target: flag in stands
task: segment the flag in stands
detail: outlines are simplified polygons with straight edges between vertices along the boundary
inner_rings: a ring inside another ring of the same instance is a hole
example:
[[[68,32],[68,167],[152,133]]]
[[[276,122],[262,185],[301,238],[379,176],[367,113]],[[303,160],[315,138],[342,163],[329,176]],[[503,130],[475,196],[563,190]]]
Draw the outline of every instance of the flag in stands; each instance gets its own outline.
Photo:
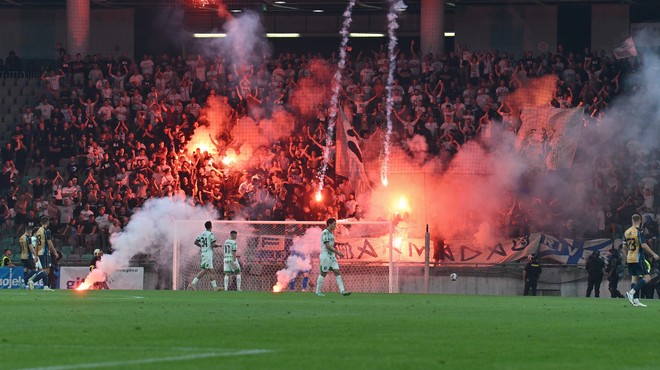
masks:
[[[632,37],[628,37],[624,42],[618,45],[613,49],[613,53],[616,59],[622,59],[637,56],[637,52],[634,41],[633,41]]]
[[[579,140],[584,108],[562,109],[546,106],[524,107],[521,113],[522,124],[516,140],[516,149],[527,158],[537,161],[540,166],[545,165],[547,169],[552,170],[571,167],[573,159]]]
[[[346,112],[340,108],[340,115],[337,120],[336,141],[336,174],[343,176],[349,179],[353,191],[357,194],[370,190],[370,184],[366,172],[364,168],[362,152],[359,145],[357,132],[353,128],[351,122],[348,120]]]

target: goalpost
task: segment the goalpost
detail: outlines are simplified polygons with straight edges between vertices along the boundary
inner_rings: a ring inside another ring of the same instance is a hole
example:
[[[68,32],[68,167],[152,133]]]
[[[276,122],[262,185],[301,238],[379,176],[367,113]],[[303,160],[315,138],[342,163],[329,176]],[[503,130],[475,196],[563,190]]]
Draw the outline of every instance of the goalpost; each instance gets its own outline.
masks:
[[[213,221],[212,231],[216,237],[218,245],[222,246],[232,230],[238,231],[237,243],[242,279],[242,290],[255,291],[272,291],[275,285],[284,278],[286,284],[282,291],[289,291],[291,280],[296,291],[301,291],[302,274],[308,272],[310,285],[307,291],[313,291],[319,271],[320,236],[326,222],[270,221]],[[399,253],[392,254],[392,224],[384,221],[346,221],[339,220],[335,232],[335,248],[345,255],[337,258],[347,290],[357,292],[398,293],[399,279],[398,272]],[[187,221],[177,220],[174,224],[173,267],[172,272],[173,290],[184,290],[200,270],[200,249],[194,245],[194,240],[204,229],[204,220]],[[223,283],[223,248],[215,248],[214,253],[214,271],[220,287]],[[330,273],[323,286],[323,292],[339,291]],[[198,285],[199,290],[211,290],[210,281],[206,276]],[[229,290],[235,290],[235,279],[230,279]]]

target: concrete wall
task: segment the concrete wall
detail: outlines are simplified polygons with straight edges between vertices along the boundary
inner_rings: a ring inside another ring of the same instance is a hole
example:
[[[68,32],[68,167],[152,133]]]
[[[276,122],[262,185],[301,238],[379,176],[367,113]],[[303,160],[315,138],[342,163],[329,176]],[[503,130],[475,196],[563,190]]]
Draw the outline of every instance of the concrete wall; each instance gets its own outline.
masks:
[[[538,6],[508,6],[457,7],[455,17],[456,45],[467,45],[470,50],[477,51],[495,50],[519,53],[524,50],[533,50],[538,53],[537,46],[542,40],[548,43],[551,51],[556,47],[557,27],[557,6]]]
[[[0,58],[5,59],[10,50],[14,50],[20,58],[29,59],[53,58],[57,55],[54,49],[57,42],[66,43],[66,9],[49,9],[45,10],[35,9],[3,9],[0,13]],[[118,10],[92,9],[91,14],[90,47],[90,53],[104,53],[112,52],[115,56],[126,50],[132,57],[134,46],[134,10]]]
[[[500,295],[523,295],[522,267],[508,269],[502,268],[479,270],[457,270],[449,268],[431,269],[431,273],[429,285],[429,293],[434,294]],[[587,282],[587,272],[582,268],[560,266],[562,267],[544,267],[538,286],[538,295],[547,296],[582,297],[586,296]],[[400,281],[400,293],[424,293],[424,283],[423,274],[415,273],[415,268],[402,275]],[[609,298],[608,281],[604,278],[600,288],[600,298]],[[630,277],[625,277],[619,284],[619,291],[624,292],[629,286]],[[458,272],[458,280],[450,281],[449,274],[454,271]]]
[[[548,42],[549,51],[555,51],[557,42],[557,6],[542,5],[530,6],[491,6],[473,7],[461,6],[457,7],[455,17],[456,45],[467,45],[470,50],[477,51],[483,51],[491,49],[503,51],[513,51],[532,50],[538,54],[538,44],[542,41]],[[630,6],[626,4],[593,4],[592,11],[591,32],[592,36],[591,45],[592,50],[605,50],[609,53],[615,45],[623,41],[630,33]]]
[[[604,50],[610,53],[613,47],[626,39],[630,34],[630,6],[626,4],[604,5],[594,5],[592,7],[592,51],[597,51]]]

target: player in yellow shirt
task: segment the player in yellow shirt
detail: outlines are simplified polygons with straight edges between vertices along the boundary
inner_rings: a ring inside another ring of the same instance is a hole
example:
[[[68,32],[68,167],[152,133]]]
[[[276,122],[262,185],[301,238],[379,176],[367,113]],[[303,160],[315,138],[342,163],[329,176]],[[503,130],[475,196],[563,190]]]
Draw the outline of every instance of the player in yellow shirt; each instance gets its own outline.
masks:
[[[628,270],[632,278],[632,289],[626,293],[627,298],[631,305],[638,307],[645,307],[647,306],[639,301],[639,291],[651,280],[650,273],[650,265],[646,259],[646,254],[650,255],[653,259],[658,260],[660,258],[645,242],[643,234],[640,230],[642,217],[638,214],[632,215],[632,227],[626,230],[624,234],[627,253]]]
[[[20,236],[19,241],[19,245],[21,249],[21,258],[22,264],[24,268],[24,284],[27,285],[28,283],[28,278],[31,277],[30,272],[34,269],[35,263],[38,259],[36,253],[32,244],[32,237],[33,227],[26,227],[23,235]]]
[[[48,286],[48,277],[50,270],[51,263],[50,262],[50,258],[51,254],[58,255],[51,238],[51,233],[48,227],[50,220],[46,215],[41,218],[41,227],[33,234],[33,239],[37,239],[34,244],[36,254],[39,258],[39,262],[43,269],[43,270],[28,279],[28,285],[30,290],[34,290],[35,281],[43,280],[44,290],[51,290]]]

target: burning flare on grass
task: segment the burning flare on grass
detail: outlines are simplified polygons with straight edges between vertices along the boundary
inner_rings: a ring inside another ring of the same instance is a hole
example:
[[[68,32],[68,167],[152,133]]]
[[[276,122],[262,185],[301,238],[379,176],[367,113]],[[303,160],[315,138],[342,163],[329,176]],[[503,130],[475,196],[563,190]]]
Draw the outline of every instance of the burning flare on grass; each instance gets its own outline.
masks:
[[[275,294],[284,291],[289,284],[300,274],[308,273],[312,270],[311,261],[311,253],[318,250],[318,242],[320,239],[322,230],[316,226],[307,230],[302,237],[294,237],[292,246],[290,247],[291,252],[286,261],[286,267],[276,273],[277,279],[277,283],[273,286],[272,290]]]
[[[105,272],[104,273],[102,269],[103,259],[98,262],[98,268],[91,271],[88,275],[80,284],[75,290],[81,291],[86,290],[90,290],[96,282],[102,282],[107,280],[107,276]]]

